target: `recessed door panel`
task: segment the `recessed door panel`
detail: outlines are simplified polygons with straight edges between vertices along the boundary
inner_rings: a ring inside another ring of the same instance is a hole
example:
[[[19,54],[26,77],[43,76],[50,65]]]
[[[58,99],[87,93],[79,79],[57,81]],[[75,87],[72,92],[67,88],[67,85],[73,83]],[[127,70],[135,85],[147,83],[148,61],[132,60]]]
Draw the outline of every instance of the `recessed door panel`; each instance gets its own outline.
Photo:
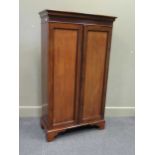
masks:
[[[78,92],[77,87],[78,80],[79,74],[78,76],[77,72],[79,68],[79,58],[80,46],[79,42],[81,38],[81,26],[73,24],[52,24],[52,30],[53,42],[52,46],[53,52],[53,101],[53,125],[55,126],[72,124],[76,123],[78,106],[77,99]]]
[[[108,37],[109,31],[103,27],[87,26],[84,31],[84,42],[85,40],[83,59],[83,70],[82,91],[82,121],[97,120],[102,118],[103,98],[103,92],[105,77],[106,55],[107,57]]]

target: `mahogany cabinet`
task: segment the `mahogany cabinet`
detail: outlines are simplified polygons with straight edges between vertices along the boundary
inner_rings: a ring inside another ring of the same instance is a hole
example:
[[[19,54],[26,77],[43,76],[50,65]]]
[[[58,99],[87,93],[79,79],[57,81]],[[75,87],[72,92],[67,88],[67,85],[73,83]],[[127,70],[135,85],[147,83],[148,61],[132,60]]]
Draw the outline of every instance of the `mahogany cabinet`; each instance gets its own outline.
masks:
[[[52,141],[57,134],[71,128],[87,125],[95,125],[102,129],[103,129],[105,125],[104,114],[107,82],[109,58],[113,22],[116,17],[75,13],[49,10],[45,10],[39,13],[41,18],[42,54],[42,108],[41,127],[45,129],[47,141]]]

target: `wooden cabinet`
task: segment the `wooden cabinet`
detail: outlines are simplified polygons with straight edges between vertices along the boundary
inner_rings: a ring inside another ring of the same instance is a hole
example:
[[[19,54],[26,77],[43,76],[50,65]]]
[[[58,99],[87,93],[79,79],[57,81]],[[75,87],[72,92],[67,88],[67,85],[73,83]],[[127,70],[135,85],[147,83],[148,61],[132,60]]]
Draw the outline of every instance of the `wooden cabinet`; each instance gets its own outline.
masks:
[[[66,12],[47,10],[45,10],[39,13],[41,17],[42,39],[42,110],[41,125],[45,130],[47,138],[47,141],[51,141],[58,133],[66,130],[67,129],[87,125],[96,125],[100,128],[104,128],[105,124],[104,117],[104,113],[106,93],[110,48],[113,22],[115,17],[84,14],[70,12]]]

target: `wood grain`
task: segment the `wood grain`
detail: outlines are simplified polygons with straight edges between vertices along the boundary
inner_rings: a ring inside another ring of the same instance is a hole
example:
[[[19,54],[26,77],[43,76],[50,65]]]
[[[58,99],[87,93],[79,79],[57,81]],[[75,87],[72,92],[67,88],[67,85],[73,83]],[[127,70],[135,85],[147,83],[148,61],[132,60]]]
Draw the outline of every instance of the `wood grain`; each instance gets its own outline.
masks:
[[[101,117],[100,113],[101,115],[102,93],[103,84],[105,61],[106,54],[107,40],[107,32],[87,31],[87,33],[85,37],[87,37],[87,41],[85,50],[87,50],[83,52],[86,52],[85,77],[84,81],[85,81],[84,86],[84,90],[83,109],[83,120],[100,118]]]
[[[55,57],[54,66],[54,119],[54,124],[66,121],[73,121],[74,119],[74,112],[75,86],[75,74],[76,68],[75,70],[76,64],[76,55],[77,49],[76,51],[77,41],[77,31],[73,30],[63,30],[55,29],[54,32],[54,59]]]
[[[85,125],[96,125],[102,130],[105,126],[104,114],[107,84],[110,52],[110,48],[113,22],[115,17],[93,15],[68,12],[64,12],[48,10],[40,12],[42,28],[42,95],[43,111],[41,121],[41,127],[45,130],[47,141],[52,141],[59,132],[63,132],[68,129]]]
[[[52,46],[51,50],[53,59],[53,65],[50,70],[53,70],[53,82],[52,96],[53,99],[51,103],[52,110],[52,114],[53,126],[59,126],[71,124],[75,124],[76,123],[78,119],[77,117],[79,101],[78,101],[80,73],[80,60],[82,32],[82,28],[80,25],[70,24],[52,23],[51,25],[50,23],[52,42]]]

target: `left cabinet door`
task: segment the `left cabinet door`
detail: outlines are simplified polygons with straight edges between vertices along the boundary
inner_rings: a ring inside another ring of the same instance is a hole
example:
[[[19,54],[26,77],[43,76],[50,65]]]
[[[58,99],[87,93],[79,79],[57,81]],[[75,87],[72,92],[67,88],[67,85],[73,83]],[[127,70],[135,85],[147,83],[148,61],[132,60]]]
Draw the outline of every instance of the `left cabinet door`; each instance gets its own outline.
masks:
[[[48,78],[49,103],[49,112],[51,116],[52,126],[55,127],[60,127],[72,125],[76,124],[78,120],[78,110],[79,86],[80,74],[81,54],[82,32],[82,25],[63,23],[49,23],[49,57],[48,62],[49,60],[48,73],[49,77]]]

